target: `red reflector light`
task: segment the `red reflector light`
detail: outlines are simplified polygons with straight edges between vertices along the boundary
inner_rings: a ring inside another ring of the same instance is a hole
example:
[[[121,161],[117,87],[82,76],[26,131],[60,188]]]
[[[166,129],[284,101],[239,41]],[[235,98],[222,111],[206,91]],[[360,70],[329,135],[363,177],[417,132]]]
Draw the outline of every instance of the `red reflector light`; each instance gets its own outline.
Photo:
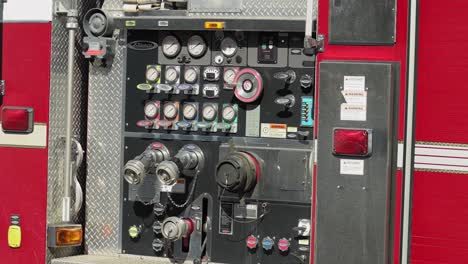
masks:
[[[5,133],[31,133],[33,130],[33,109],[26,107],[4,107],[2,111],[1,119],[1,123],[2,129]]]
[[[361,156],[359,157],[368,156],[372,153],[372,130],[368,129],[339,129],[334,129],[333,154],[337,155],[350,156]]]

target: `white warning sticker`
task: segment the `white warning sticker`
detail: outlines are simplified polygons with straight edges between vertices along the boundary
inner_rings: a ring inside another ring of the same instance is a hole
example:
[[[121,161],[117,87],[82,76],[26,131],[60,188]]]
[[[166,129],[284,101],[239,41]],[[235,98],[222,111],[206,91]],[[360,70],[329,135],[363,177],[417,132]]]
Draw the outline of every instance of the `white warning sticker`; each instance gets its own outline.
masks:
[[[365,86],[366,80],[365,76],[344,76],[344,84],[343,88],[345,91],[348,90],[365,90]]]
[[[366,105],[356,104],[352,104],[345,103],[341,104],[341,120],[348,121],[366,121],[367,117],[367,107]]]
[[[351,175],[364,175],[364,160],[341,159],[340,162],[340,174]]]
[[[261,126],[261,137],[270,138],[286,138],[287,134],[287,125],[285,124],[276,124],[262,123]]]
[[[343,90],[342,93],[343,96],[347,104],[354,104],[367,105],[367,91],[357,90]]]

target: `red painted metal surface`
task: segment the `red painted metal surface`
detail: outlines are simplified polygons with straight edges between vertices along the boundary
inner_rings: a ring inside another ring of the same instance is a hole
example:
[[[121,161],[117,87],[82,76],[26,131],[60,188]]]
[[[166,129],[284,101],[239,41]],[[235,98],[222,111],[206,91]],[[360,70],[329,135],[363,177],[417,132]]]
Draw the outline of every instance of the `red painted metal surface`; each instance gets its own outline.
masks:
[[[405,101],[406,73],[407,51],[408,15],[408,0],[397,0],[397,7],[396,44],[392,46],[355,46],[333,45],[328,45],[327,38],[329,25],[328,24],[329,18],[328,14],[329,10],[329,0],[319,0],[318,34],[325,34],[325,52],[318,56],[318,62],[326,60],[374,61],[392,61],[400,63],[400,82],[399,115],[398,139],[403,141],[404,135]],[[396,202],[395,227],[396,231],[394,235],[395,239],[393,256],[395,264],[399,263],[400,251],[400,228],[401,214],[400,216],[401,204],[402,174],[400,170],[396,175],[396,191],[397,195],[393,198]],[[315,208],[315,203],[316,191],[314,188],[313,201],[313,208]],[[318,66],[317,73],[317,84],[319,84],[319,79],[318,74],[320,70]],[[319,109],[317,107],[315,113],[315,120],[318,120],[317,114]],[[315,226],[315,212],[313,212],[313,226]],[[316,94],[316,107],[318,104],[318,91]],[[315,231],[312,234],[312,241],[315,241]],[[314,176],[314,182],[316,182],[316,176]]]
[[[467,99],[468,93],[466,78],[468,74],[468,28],[466,24],[466,10],[468,10],[468,0],[455,0],[442,2],[435,0],[425,0],[420,3],[418,45],[417,78],[416,141],[468,144],[468,122],[465,118],[468,114]],[[468,175],[434,172],[420,172],[415,172],[414,179],[412,231],[411,251],[412,263],[419,264],[433,264],[437,263],[452,264],[468,263],[468,195]],[[434,32],[444,32],[442,36]]]
[[[468,209],[468,176],[461,174],[454,174],[431,172],[415,172],[414,179],[412,231],[412,240],[411,247],[412,263],[425,264],[457,264],[468,263]]]
[[[2,180],[2,187],[0,193],[0,263],[19,264],[45,264],[46,242],[47,168],[48,149],[32,149],[0,147],[0,164]],[[33,107],[35,112],[35,122],[48,123],[49,97],[51,23],[10,23],[4,25],[3,40],[3,77],[8,85],[2,106],[26,106]],[[19,214],[21,218],[22,238],[22,246],[18,249],[9,248],[7,242],[7,232],[11,214]]]
[[[467,100],[468,94],[467,84],[468,68],[468,29],[466,25],[466,10],[468,10],[468,0],[453,0],[442,3],[436,0],[424,0],[420,6],[419,37],[417,70],[418,74],[417,83],[417,97],[416,140],[421,141],[446,142],[468,144],[468,122],[466,118],[468,114]],[[443,32],[443,37],[437,34],[434,32]]]

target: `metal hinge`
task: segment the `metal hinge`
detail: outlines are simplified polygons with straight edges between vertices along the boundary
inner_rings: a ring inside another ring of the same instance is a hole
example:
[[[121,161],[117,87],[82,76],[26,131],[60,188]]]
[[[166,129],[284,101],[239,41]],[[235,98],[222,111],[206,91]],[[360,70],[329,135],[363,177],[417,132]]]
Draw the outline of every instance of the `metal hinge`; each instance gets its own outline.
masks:
[[[0,80],[0,96],[5,96],[6,90],[6,85],[4,80]]]
[[[325,36],[320,34],[315,38],[311,37],[306,38],[304,44],[306,49],[314,49],[315,51],[315,53],[323,52],[325,51],[324,44]]]

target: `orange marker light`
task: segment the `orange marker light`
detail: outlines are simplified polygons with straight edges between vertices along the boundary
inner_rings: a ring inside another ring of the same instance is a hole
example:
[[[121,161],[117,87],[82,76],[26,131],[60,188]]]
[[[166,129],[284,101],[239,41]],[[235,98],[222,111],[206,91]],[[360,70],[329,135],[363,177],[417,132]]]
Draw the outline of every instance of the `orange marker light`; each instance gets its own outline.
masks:
[[[56,242],[57,246],[66,246],[81,245],[83,236],[83,232],[81,228],[57,228],[56,231]]]
[[[209,21],[205,22],[205,29],[224,29],[225,27],[225,23],[223,22],[218,22]]]

